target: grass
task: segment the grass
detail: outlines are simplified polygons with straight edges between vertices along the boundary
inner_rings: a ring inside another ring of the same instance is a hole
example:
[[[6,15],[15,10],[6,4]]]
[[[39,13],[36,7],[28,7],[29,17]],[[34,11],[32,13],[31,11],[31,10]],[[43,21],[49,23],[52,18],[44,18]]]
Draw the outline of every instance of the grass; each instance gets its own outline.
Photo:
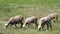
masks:
[[[7,23],[7,22],[10,18],[11,17],[18,15],[21,15],[26,18],[31,16],[35,16],[39,19],[42,17],[46,16],[51,13],[55,12],[58,13],[59,16],[60,14],[60,0],[0,0],[0,32],[3,34],[60,34],[60,16],[59,17],[59,21],[56,23],[51,23],[53,24],[52,27],[53,25],[53,30],[39,31],[36,29],[36,30],[31,27],[31,28],[25,30],[21,29],[14,29],[13,27],[9,30],[4,29],[4,24]]]
[[[53,12],[57,12],[59,14],[60,13],[60,10],[59,9],[60,9],[60,2],[59,2],[60,0],[31,0],[29,1],[29,0],[0,0],[0,20],[4,20],[7,21],[11,17],[16,15],[23,15],[26,18],[31,16],[37,16],[38,18],[46,15]],[[39,15],[42,15],[42,16],[39,16]],[[46,12],[44,13],[44,12]],[[29,14],[27,15],[27,14]],[[45,14],[43,15],[43,14]],[[5,18],[4,18],[5,17]]]
[[[52,23],[53,29],[52,31],[51,29],[44,31],[38,31],[38,29],[34,29],[30,27],[30,28],[23,30],[25,29],[14,29],[13,27],[10,29],[4,29],[4,24],[8,21],[0,21],[0,33],[5,34],[59,34],[60,32],[60,27],[59,29],[60,25],[59,27],[60,23]],[[57,24],[57,25],[56,26],[56,24]],[[30,24],[30,26],[31,26],[31,25]]]

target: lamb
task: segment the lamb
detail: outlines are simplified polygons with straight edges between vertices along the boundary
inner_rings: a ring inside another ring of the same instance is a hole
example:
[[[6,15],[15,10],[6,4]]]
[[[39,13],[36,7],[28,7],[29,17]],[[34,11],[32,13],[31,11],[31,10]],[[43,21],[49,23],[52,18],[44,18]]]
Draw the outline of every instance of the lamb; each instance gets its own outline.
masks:
[[[21,24],[21,28],[22,28],[24,17],[20,16],[22,15],[16,15],[18,16],[11,17],[8,22],[8,23],[5,24],[5,28],[8,28],[9,25],[15,25],[16,28],[17,28],[16,24],[20,24],[19,23]]]
[[[49,25],[52,30],[51,20],[53,20],[49,17],[47,16],[42,18],[39,20],[38,27],[39,32],[41,29],[44,30],[44,26],[47,25],[47,29],[49,29]]]
[[[28,24],[28,28],[30,23],[35,23],[36,27],[38,26],[37,21],[37,17],[33,16],[31,17],[30,17],[26,19],[24,24],[23,25],[24,29],[26,25],[27,26]]]
[[[56,13],[51,13],[53,14],[49,14],[48,16],[53,19],[56,19],[52,21],[55,21],[53,22],[58,21],[58,14]]]

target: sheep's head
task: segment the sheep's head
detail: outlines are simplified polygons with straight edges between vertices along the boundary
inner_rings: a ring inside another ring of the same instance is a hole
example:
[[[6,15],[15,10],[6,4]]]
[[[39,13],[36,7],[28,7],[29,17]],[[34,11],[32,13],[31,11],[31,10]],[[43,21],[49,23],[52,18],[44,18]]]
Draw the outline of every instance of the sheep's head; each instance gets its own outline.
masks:
[[[5,24],[5,29],[9,28],[8,27],[8,24]]]
[[[25,24],[24,23],[23,28],[25,28]]]
[[[23,28],[27,29],[26,28],[27,24],[26,21],[23,25]]]
[[[41,26],[39,24],[38,28],[39,32],[41,30]]]

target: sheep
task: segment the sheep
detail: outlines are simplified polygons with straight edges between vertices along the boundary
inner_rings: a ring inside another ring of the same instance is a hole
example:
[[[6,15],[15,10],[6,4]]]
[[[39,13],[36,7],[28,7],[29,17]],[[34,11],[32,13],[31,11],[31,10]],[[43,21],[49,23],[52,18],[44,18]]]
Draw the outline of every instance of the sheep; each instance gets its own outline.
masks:
[[[47,29],[49,29],[49,26],[52,30],[51,20],[53,20],[49,17],[47,16],[42,18],[39,20],[38,27],[39,32],[41,29],[44,30],[44,26],[47,25]]]
[[[49,14],[48,16],[53,19],[56,19],[52,21],[55,21],[53,22],[58,21],[58,14],[56,13],[51,13],[53,14]]]
[[[9,25],[12,25],[10,26],[15,25],[16,28],[17,28],[16,24],[20,24],[19,23],[21,24],[21,28],[22,28],[24,17],[20,16],[22,15],[16,15],[18,16],[11,17],[8,22],[8,23],[5,24],[5,28],[7,29]]]
[[[30,17],[26,19],[24,24],[23,25],[24,29],[26,25],[27,27],[27,24],[29,28],[30,23],[35,23],[36,27],[38,26],[37,21],[37,17],[33,16],[31,17]]]

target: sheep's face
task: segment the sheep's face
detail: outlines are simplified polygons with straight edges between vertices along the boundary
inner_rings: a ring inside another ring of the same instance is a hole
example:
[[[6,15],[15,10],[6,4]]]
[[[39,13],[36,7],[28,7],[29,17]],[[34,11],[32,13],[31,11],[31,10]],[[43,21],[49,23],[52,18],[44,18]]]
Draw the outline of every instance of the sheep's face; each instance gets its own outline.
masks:
[[[5,29],[7,29],[8,25],[9,24],[5,24]]]
[[[25,24],[24,23],[23,28],[25,28]]]
[[[41,26],[39,24],[38,28],[39,32],[41,30]]]

